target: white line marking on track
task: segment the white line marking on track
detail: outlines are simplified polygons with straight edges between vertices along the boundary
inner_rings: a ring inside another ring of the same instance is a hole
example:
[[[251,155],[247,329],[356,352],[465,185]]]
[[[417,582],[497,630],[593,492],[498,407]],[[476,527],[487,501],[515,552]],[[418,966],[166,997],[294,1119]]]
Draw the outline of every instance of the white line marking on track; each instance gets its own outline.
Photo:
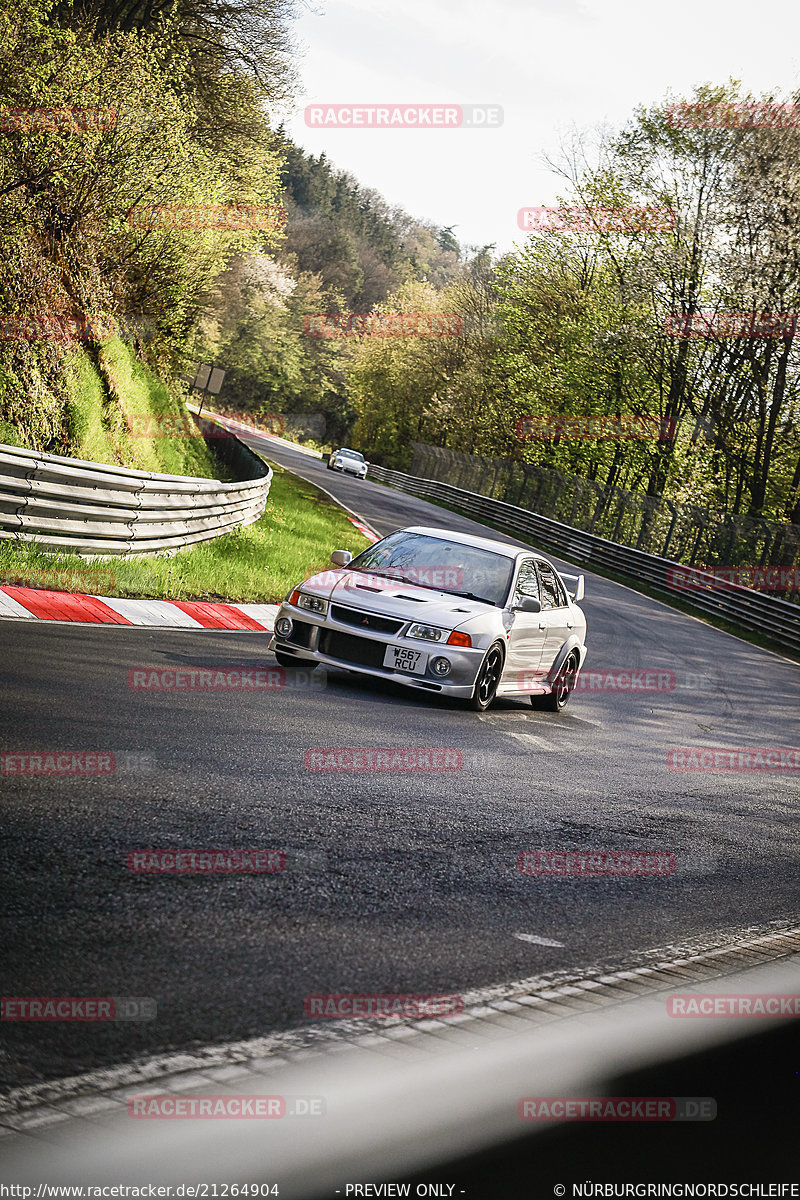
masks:
[[[554,947],[564,947],[566,943],[550,939],[541,937],[537,935],[524,933],[515,933],[514,937],[522,941],[538,945]]]
[[[511,738],[521,742],[529,748],[533,745],[538,748],[544,750],[553,751],[556,747],[544,738],[533,734],[507,730],[498,730],[501,736]]]

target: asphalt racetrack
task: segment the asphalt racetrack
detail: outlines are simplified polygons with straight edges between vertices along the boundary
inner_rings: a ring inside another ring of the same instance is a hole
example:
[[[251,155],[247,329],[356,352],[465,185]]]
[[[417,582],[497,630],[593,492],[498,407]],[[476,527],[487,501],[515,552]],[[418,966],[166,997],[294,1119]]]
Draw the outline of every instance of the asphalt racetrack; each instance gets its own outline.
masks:
[[[670,747],[796,747],[800,666],[734,638],[644,596],[586,573],[587,670],[628,668],[666,673],[673,685],[658,692],[579,691],[562,715],[534,712],[526,698],[500,701],[483,716],[452,702],[340,671],[300,672],[292,685],[268,691],[142,691],[128,685],[130,670],[153,667],[275,667],[264,634],[0,621],[0,747],[4,752],[99,751],[117,755],[117,772],[104,777],[3,776],[0,791],[7,832],[2,845],[4,996],[147,996],[157,1001],[156,1019],[105,1023],[7,1023],[1,1085],[12,1087],[158,1053],[307,1025],[303,998],[318,993],[454,993],[548,971],[644,961],[653,947],[681,947],[718,931],[758,927],[797,916],[798,789],[796,772],[673,771],[667,766]],[[270,439],[253,439],[271,460],[328,489],[382,534],[407,524],[433,525],[501,537],[472,521],[377,484],[327,472],[323,463]],[[135,849],[273,847],[286,853],[286,870],[270,875],[143,875],[130,872],[126,858]],[[675,874],[650,877],[532,877],[518,872],[518,854],[536,848],[673,852]],[[305,750],[326,747],[455,748],[463,755],[458,771],[322,773],[306,770]]]

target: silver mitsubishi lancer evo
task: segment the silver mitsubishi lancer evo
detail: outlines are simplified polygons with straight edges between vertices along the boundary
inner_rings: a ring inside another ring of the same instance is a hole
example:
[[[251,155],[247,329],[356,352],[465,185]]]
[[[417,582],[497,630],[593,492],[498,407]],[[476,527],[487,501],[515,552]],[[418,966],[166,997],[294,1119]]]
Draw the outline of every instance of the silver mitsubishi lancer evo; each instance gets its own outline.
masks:
[[[315,575],[294,587],[280,607],[269,646],[282,667],[311,662],[335,666],[467,700],[475,711],[484,711],[499,696],[528,695],[534,707],[559,711],[566,705],[586,656],[586,620],[578,603],[583,596],[584,576],[561,575],[543,555],[502,542],[434,528],[410,527],[393,532],[354,558],[346,551],[336,550],[330,557],[336,568]]]

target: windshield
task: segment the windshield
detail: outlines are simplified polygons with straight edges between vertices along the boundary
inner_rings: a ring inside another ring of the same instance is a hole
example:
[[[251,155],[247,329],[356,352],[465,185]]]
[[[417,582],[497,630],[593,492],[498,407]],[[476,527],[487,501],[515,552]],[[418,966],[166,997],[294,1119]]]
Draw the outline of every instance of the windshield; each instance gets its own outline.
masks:
[[[341,449],[337,451],[337,455],[342,455],[354,458],[364,462],[363,455],[359,452],[347,449]]]
[[[514,558],[463,543],[420,534],[398,531],[365,550],[349,564],[349,569],[389,576],[406,582],[465,597],[481,600],[502,608],[508,593],[514,565]]]

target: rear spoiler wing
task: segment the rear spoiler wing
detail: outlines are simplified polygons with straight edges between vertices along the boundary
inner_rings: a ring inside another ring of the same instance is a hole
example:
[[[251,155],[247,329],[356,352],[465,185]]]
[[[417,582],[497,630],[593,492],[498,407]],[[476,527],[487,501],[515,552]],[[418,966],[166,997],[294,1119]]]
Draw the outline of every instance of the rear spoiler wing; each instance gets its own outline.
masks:
[[[570,599],[575,603],[579,603],[584,596],[584,575],[575,575],[561,574],[560,576],[565,585]]]

